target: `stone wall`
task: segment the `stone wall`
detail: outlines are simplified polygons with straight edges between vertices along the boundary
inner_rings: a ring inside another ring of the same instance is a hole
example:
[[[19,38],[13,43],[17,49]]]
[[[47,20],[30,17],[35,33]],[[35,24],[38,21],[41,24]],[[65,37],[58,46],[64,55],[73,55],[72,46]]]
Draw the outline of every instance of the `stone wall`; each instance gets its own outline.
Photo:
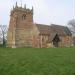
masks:
[[[36,48],[49,47],[47,46],[53,47],[53,43],[51,42],[50,41],[50,36],[48,35],[43,35],[41,34],[40,36],[40,31],[39,31],[37,26],[35,26],[37,25],[33,23],[33,10],[28,9],[24,8],[21,8],[17,6],[18,7],[14,8],[11,12],[9,26],[7,37],[7,46],[10,47],[38,47]],[[72,42],[72,38],[73,37],[69,36],[65,35],[67,36],[60,36],[61,41],[59,43],[59,47],[65,47],[63,46],[67,47],[72,45],[73,41]]]
[[[73,42],[72,36],[61,36],[61,40],[59,44],[60,47],[68,47],[72,46]]]

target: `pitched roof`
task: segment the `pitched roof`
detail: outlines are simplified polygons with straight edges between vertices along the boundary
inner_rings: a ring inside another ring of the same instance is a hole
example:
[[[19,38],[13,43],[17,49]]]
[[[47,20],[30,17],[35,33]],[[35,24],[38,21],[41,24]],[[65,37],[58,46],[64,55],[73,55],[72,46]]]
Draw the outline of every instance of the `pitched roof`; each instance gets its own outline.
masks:
[[[71,32],[68,27],[64,27],[66,28],[64,29],[67,35],[72,35]]]
[[[37,24],[36,25],[37,27],[40,32],[40,34],[45,35],[50,35],[50,30],[51,30],[49,25]]]
[[[62,36],[64,35],[68,35],[71,36],[72,35],[69,29],[67,28],[69,27],[59,25],[51,24],[51,30],[53,34],[53,32],[57,33]]]
[[[52,26],[41,24],[36,24],[37,27],[40,33],[40,34],[44,35],[48,35],[53,34],[51,35],[57,34],[61,36],[67,35],[71,36],[72,35],[69,29],[65,26],[58,25],[52,24],[50,25]]]
[[[49,38],[50,42],[53,41],[54,37],[58,34],[54,33],[51,33],[50,36],[50,40]]]

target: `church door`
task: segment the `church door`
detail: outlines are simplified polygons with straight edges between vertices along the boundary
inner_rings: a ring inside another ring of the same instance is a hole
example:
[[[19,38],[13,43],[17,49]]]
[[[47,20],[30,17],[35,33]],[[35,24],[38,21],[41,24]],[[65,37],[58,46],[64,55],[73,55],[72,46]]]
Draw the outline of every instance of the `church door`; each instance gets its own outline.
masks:
[[[53,40],[53,43],[54,47],[59,47],[59,43],[60,41],[59,37],[56,33],[56,35]]]

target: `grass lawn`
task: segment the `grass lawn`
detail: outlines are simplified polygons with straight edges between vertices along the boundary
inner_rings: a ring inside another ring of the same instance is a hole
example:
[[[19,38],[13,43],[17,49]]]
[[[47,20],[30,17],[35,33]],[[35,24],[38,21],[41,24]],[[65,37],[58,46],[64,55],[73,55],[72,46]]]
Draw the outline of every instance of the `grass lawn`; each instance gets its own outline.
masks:
[[[0,75],[75,75],[75,47],[71,48],[52,48],[48,49],[42,48],[43,49],[35,48],[18,48],[14,49],[8,48],[0,48]]]

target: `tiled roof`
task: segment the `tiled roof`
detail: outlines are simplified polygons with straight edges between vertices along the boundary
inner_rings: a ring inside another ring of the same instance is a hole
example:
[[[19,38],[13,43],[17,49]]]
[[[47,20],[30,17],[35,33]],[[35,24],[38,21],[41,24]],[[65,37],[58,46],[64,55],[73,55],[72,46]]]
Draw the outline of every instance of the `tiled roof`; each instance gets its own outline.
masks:
[[[40,34],[45,35],[55,34],[55,33],[61,36],[67,35],[71,36],[72,35],[70,31],[66,26],[56,25],[55,24],[51,24],[51,26],[47,25],[40,24],[36,24],[37,27],[40,32]]]
[[[45,35],[50,35],[50,30],[51,30],[49,25],[37,24],[36,25],[37,27],[40,32],[40,34]]]
[[[49,38],[50,42],[53,41],[54,37],[58,34],[54,33],[51,33],[50,36],[50,40]]]
[[[52,24],[51,27],[52,34],[54,32],[62,36],[64,35],[68,35],[71,36],[72,35],[70,31],[67,27],[59,25]]]

